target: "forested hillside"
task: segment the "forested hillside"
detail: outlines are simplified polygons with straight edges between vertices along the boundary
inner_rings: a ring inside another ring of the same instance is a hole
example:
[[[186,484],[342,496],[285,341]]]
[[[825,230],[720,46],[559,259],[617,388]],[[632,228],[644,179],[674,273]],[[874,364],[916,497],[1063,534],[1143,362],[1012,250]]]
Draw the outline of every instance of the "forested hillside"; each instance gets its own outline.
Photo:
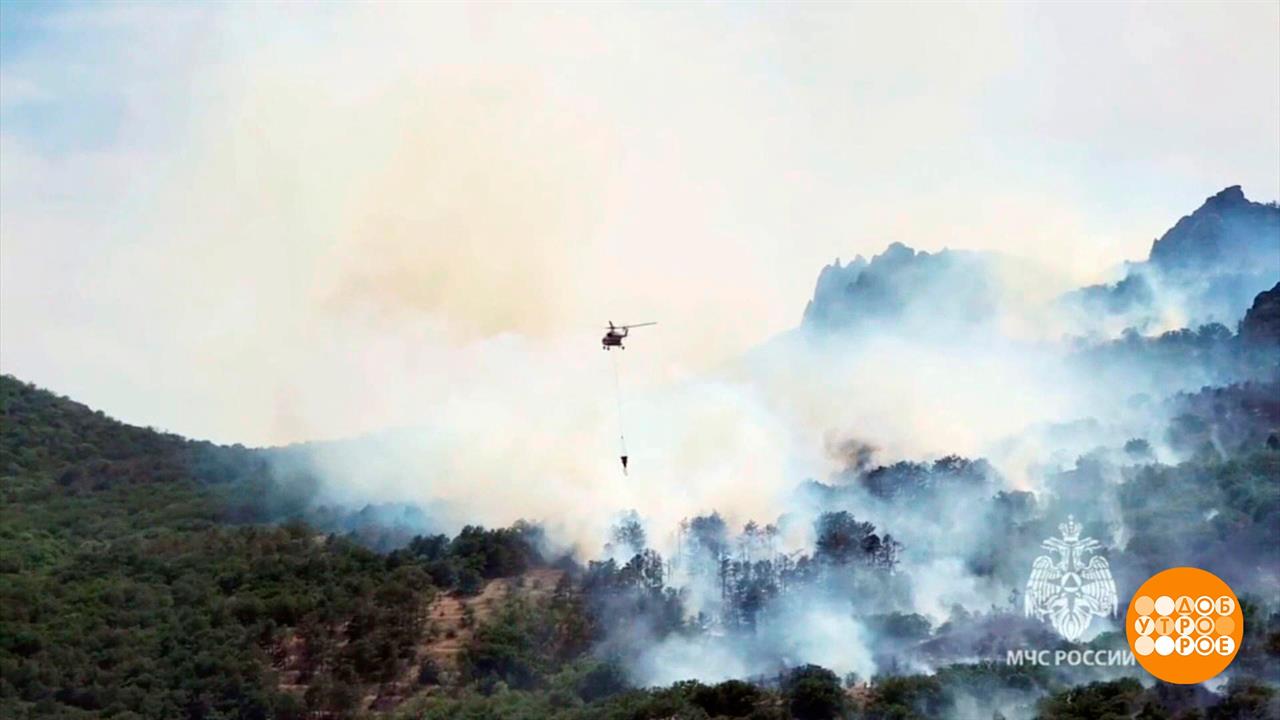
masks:
[[[231,522],[246,504],[270,509],[273,500],[264,464],[249,450],[212,446],[121,424],[78,404],[6,377],[1,378],[3,498],[0,514],[0,702],[6,716],[57,717],[301,717],[305,708],[347,710],[361,706],[368,688],[396,679],[415,662],[414,646],[424,627],[423,609],[438,591],[435,583],[474,585],[483,578],[520,571],[532,553],[520,532],[470,529],[426,563],[375,553],[346,538],[320,534],[300,521],[266,525]],[[305,651],[292,692],[283,692],[274,669],[287,646]]]
[[[807,488],[828,511],[818,516],[812,553],[785,557],[766,554],[774,526],[731,530],[715,513],[690,520],[682,557],[665,559],[651,549],[635,517],[620,521],[608,552],[625,560],[589,563],[544,557],[541,530],[529,524],[494,531],[468,527],[455,537],[419,536],[397,551],[382,553],[308,523],[296,487],[277,482],[258,451],[214,446],[126,425],[10,377],[2,378],[0,529],[0,716],[20,718],[287,718],[380,715],[434,718],[789,718],[870,718],[992,717],[1001,708],[1022,708],[1046,719],[1115,717],[1239,719],[1273,717],[1277,702],[1273,684],[1280,659],[1280,627],[1273,598],[1246,595],[1248,632],[1232,680],[1221,694],[1118,678],[1092,680],[1062,669],[973,661],[976,643],[1054,641],[1006,607],[975,615],[958,611],[942,626],[920,616],[893,612],[859,618],[876,633],[880,665],[904,669],[871,677],[841,677],[817,665],[801,665],[715,685],[684,681],[663,689],[633,689],[624,661],[656,644],[700,638],[711,622],[734,638],[762,631],[788,599],[879,592],[906,581],[894,568],[903,542],[838,507],[859,488],[884,502],[918,504],[938,498],[988,498],[1004,533],[1037,535],[1035,497],[991,496],[991,467],[962,459],[850,470],[848,485]],[[1158,566],[1173,545],[1209,540],[1200,553],[1227,546],[1253,558],[1275,540],[1280,451],[1254,439],[1225,455],[1211,453],[1178,466],[1141,465],[1127,471],[1119,499],[1134,536],[1125,551],[1141,565]],[[724,594],[717,618],[690,613],[688,591],[670,585],[668,575],[680,563],[706,569]],[[1241,422],[1224,398],[1187,397],[1184,423],[1208,434],[1226,418]],[[970,559],[994,576],[1022,569],[999,553]],[[1182,498],[1178,517],[1151,507],[1152,488]],[[1060,481],[1087,493],[1103,459]],[[1266,385],[1226,391],[1247,400],[1275,390]],[[1114,649],[1117,637],[1104,633],[1089,646]],[[1214,519],[1204,520],[1204,507],[1220,508]]]

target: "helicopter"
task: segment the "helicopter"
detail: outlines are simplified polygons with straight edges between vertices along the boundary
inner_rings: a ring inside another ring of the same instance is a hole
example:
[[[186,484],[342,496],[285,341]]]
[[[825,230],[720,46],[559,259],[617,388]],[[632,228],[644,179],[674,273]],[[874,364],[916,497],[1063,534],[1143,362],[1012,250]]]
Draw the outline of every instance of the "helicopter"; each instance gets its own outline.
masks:
[[[649,322],[629,325],[615,326],[610,320],[606,333],[602,338],[602,348],[607,351],[614,347],[626,350],[622,340],[627,337],[630,329],[645,326],[656,325],[656,322]]]

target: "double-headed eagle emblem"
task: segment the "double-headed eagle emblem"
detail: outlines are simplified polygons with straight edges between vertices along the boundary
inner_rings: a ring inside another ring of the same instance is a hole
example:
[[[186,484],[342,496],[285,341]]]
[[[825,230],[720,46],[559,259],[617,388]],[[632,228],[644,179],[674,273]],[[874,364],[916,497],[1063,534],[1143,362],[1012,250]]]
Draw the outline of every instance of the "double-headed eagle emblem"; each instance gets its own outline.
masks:
[[[1062,538],[1050,537],[1040,547],[1059,555],[1056,562],[1048,555],[1040,555],[1034,562],[1025,595],[1025,615],[1048,620],[1067,641],[1075,641],[1082,635],[1095,615],[1106,616],[1115,614],[1118,602],[1116,588],[1110,572],[1108,560],[1096,554],[1085,564],[1085,559],[1102,545],[1090,537],[1080,538],[1081,527],[1070,515],[1066,523],[1058,525]]]

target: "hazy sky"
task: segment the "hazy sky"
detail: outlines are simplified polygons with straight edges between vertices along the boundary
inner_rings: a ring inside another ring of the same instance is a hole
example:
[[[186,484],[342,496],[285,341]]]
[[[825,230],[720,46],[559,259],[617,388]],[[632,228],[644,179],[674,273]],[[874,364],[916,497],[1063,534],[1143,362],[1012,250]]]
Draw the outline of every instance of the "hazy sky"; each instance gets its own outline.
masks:
[[[918,248],[987,248],[1032,258],[1070,283],[1099,279],[1120,260],[1145,256],[1151,240],[1221,187],[1240,183],[1252,199],[1280,198],[1280,3],[978,5],[536,4],[32,4],[0,3],[0,368],[129,420],[216,440],[260,444],[356,433],[413,421],[466,393],[521,386],[529,373],[572,367],[579,352],[598,362],[598,327],[606,321],[660,321],[627,358],[649,379],[679,378],[720,362],[797,323],[821,264],[901,241]]]

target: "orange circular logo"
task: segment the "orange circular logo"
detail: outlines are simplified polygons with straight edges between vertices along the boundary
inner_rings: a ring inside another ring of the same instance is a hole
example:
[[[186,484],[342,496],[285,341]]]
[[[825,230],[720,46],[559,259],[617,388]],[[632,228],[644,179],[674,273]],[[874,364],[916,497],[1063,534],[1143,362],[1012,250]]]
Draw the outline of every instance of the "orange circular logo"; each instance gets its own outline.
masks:
[[[1197,568],[1181,567],[1165,570],[1151,577],[1136,592],[1126,614],[1127,639],[1138,662],[1155,677],[1170,683],[1196,684],[1217,676],[1232,662],[1239,648],[1243,632],[1243,616],[1237,598],[1229,586],[1214,574]]]

